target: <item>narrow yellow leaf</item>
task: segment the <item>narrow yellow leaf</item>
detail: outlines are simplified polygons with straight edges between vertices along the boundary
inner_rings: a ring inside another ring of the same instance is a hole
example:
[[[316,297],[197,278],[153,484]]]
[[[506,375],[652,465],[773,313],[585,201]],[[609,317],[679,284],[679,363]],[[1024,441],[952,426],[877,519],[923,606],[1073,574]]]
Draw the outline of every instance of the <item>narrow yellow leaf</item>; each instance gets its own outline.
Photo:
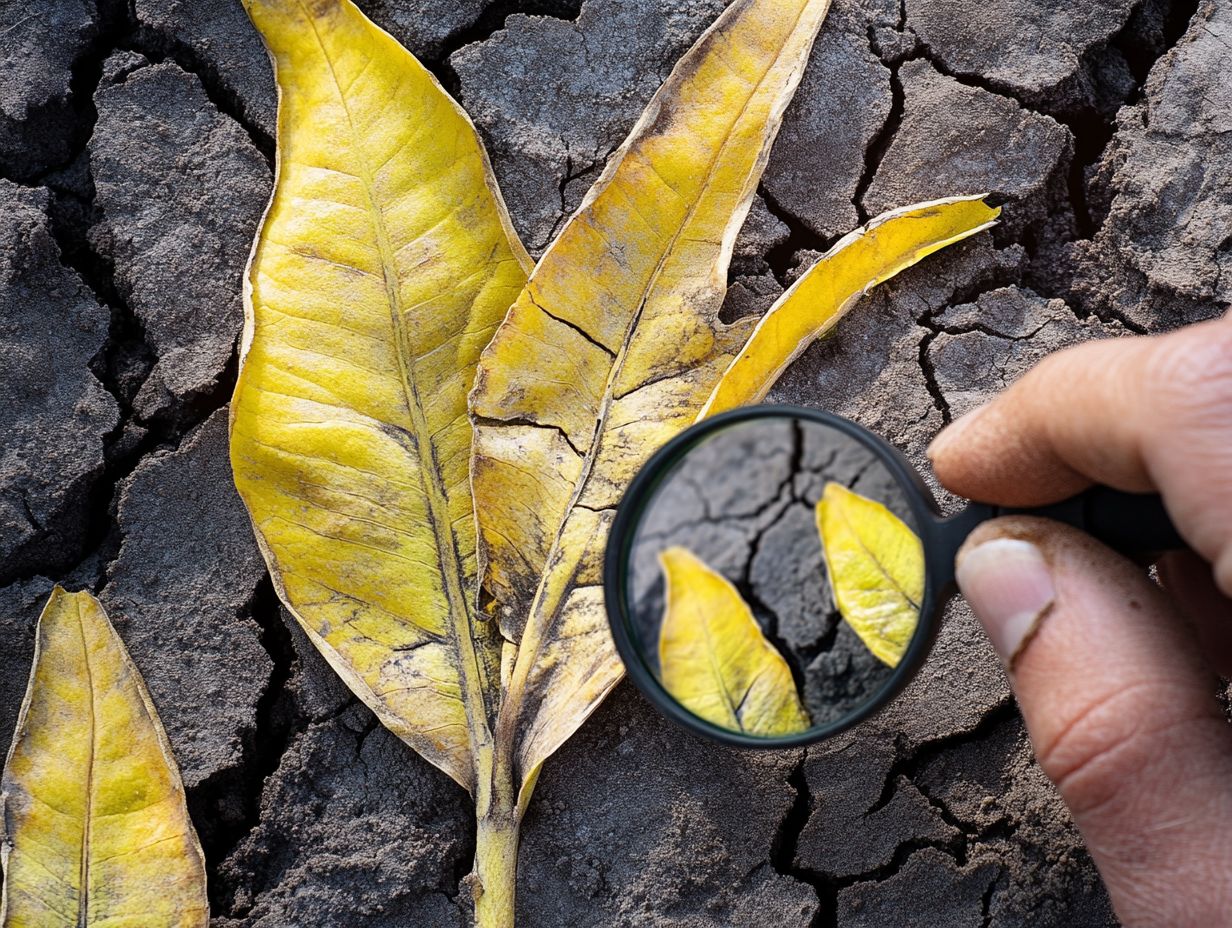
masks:
[[[783,736],[807,730],[810,723],[786,660],[764,636],[748,605],[729,581],[683,547],[671,547],[659,554],[666,581],[666,604],[659,642],[660,678],[666,690],[690,712],[726,730],[760,736]]]
[[[141,678],[100,604],[88,592],[70,594],[56,586],[39,620],[34,664],[0,786],[0,820],[4,877],[0,924],[4,928],[72,928],[136,926],[143,928],[205,928],[209,922],[204,857],[187,811],[183,785],[163,728]]]
[[[479,355],[525,281],[530,261],[516,239],[473,124],[425,68],[347,0],[245,0],[250,15],[272,54],[280,94],[276,188],[253,253],[246,286],[247,318],[242,367],[231,411],[233,471],[280,595],[332,666],[388,727],[472,792],[500,693],[500,638],[475,610],[476,542],[468,460],[473,435],[465,404]]]
[[[748,343],[725,372],[698,418],[702,418],[762,400],[787,367],[812,343],[834,327],[846,312],[868,291],[935,252],[995,225],[1001,209],[988,206],[982,196],[937,200],[887,212],[840,240],[776,302],[761,320]]]
[[[620,677],[621,668],[608,634],[600,587],[602,554],[614,510],[633,474],[656,448],[690,423],[753,329],[748,320],[725,326],[719,319],[733,242],[745,218],[783,114],[794,94],[829,0],[735,0],[678,64],[578,211],[542,259],[481,360],[472,402],[477,428],[472,467],[487,589],[496,598],[502,630],[519,648],[497,726],[498,751],[510,751],[521,809],[541,765],[580,725]]]
[[[815,511],[831,586],[844,619],[876,657],[893,668],[899,663],[915,632],[923,599],[925,580],[925,566],[922,542],[913,530],[882,504],[832,482],[827,484]]]

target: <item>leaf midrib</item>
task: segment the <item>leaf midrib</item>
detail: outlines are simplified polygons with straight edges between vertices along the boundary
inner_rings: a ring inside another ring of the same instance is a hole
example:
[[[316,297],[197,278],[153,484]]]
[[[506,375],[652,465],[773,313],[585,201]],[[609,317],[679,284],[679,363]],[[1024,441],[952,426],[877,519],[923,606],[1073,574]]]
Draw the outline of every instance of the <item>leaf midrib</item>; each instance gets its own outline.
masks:
[[[79,873],[79,885],[77,915],[77,928],[87,928],[89,921],[90,894],[89,885],[93,822],[94,790],[94,767],[96,751],[96,724],[95,691],[80,597],[74,597],[83,658],[82,663],[86,681],[88,698],[88,717],[89,735],[87,746],[85,801]]]
[[[868,560],[875,566],[878,572],[888,583],[890,589],[901,597],[910,607],[918,612],[920,607],[900,585],[897,580],[889,571],[878,555],[866,544],[857,527],[852,521],[846,510],[840,508],[840,516],[849,532],[862,552],[867,555]]]
[[[462,588],[461,561],[451,529],[447,538],[442,536],[442,526],[449,526],[447,496],[442,482],[434,443],[420,401],[409,358],[410,352],[404,321],[392,246],[382,213],[376,202],[372,176],[364,151],[362,140],[330,55],[322,39],[313,16],[298,2],[311,27],[355,140],[356,161],[380,255],[387,301],[389,305],[403,392],[421,460],[419,479],[428,499],[428,513],[442,569],[451,628],[459,654],[459,681],[463,694],[463,704],[467,715],[473,766],[477,761],[481,747],[490,741],[483,686],[484,674],[479,663],[473,631],[470,604]],[[432,466],[424,468],[422,460],[426,456]]]
[[[718,658],[711,631],[710,624],[704,615],[699,623],[704,638],[707,657],[713,675],[723,696],[735,727],[742,731],[744,727],[738,710],[743,701],[737,704],[728,686],[728,682]]]

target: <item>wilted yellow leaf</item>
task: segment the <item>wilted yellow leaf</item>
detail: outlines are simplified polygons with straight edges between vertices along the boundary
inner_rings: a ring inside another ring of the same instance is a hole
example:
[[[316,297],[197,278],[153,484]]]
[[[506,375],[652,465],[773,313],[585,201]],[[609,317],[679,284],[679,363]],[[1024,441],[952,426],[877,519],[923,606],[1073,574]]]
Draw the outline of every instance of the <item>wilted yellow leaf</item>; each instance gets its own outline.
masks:
[[[601,556],[614,510],[631,476],[658,446],[690,423],[753,328],[748,319],[728,326],[718,320],[733,241],[743,223],[785,109],[800,79],[829,0],[735,0],[677,66],[576,214],[546,253],[482,359],[471,404],[477,420],[473,473],[487,588],[497,599],[502,630],[519,645],[498,727],[498,742],[511,750],[522,808],[541,763],[571,735],[617,681],[622,671],[608,633],[600,588]]]
[[[40,618],[33,669],[0,786],[4,886],[0,924],[5,928],[75,928],[140,925],[144,928],[204,928],[208,923],[204,857],[187,812],[183,785],[160,721],[139,674],[99,603],[88,592],[70,594],[57,586]]]
[[[978,196],[937,200],[887,212],[840,240],[776,302],[761,320],[751,338],[720,380],[699,418],[760,401],[783,372],[810,344],[833,328],[842,317],[866,292],[935,252],[993,226],[1001,212]]]
[[[733,585],[684,547],[671,547],[658,555],[666,578],[666,604],[659,642],[660,679],[665,689],[688,710],[703,719],[727,730],[761,736],[782,736],[806,730],[810,723],[786,660],[764,636],[748,605]]]
[[[255,248],[247,281],[248,313],[241,372],[231,411],[231,455],[235,478],[281,596],[329,662],[390,729],[467,789],[482,789],[477,769],[499,698],[499,634],[475,612],[475,530],[468,469],[472,432],[465,404],[479,354],[525,282],[529,262],[510,225],[480,141],[470,120],[415,58],[346,0],[246,0],[249,13],[272,53],[280,93],[277,185]]]
[[[843,617],[876,657],[893,668],[900,662],[917,628],[925,584],[925,566],[922,542],[912,529],[882,504],[832,482],[827,484],[815,511],[831,586]]]

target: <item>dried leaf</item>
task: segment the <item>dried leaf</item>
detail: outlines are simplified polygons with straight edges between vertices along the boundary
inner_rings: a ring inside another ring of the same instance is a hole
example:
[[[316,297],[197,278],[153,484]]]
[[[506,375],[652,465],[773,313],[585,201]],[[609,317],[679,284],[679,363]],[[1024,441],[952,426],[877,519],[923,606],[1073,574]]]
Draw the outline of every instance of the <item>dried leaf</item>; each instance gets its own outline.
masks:
[[[925,579],[925,566],[922,542],[913,530],[882,504],[832,482],[827,484],[815,511],[831,585],[842,616],[876,657],[891,667],[896,667],[914,636],[923,599]]]
[[[732,247],[766,162],[770,148],[826,12],[829,0],[736,0],[680,61],[600,180],[543,258],[482,359],[471,405],[477,421],[473,474],[487,589],[497,599],[502,631],[520,646],[497,727],[498,751],[511,750],[522,809],[542,762],[572,734],[616,682],[622,671],[609,638],[600,589],[601,557],[614,508],[633,474],[649,454],[691,421],[753,328],[747,320],[728,326],[718,320]]]
[[[0,786],[4,886],[0,922],[3,928],[36,928],[139,925],[143,928],[204,928],[209,923],[204,856],[187,812],[185,793],[167,738],[140,675],[98,601],[86,592],[70,594],[57,586],[39,620],[33,668]]]
[[[840,240],[776,302],[761,320],[748,343],[722,377],[699,418],[760,401],[783,372],[814,341],[832,329],[852,305],[873,288],[935,252],[995,225],[1000,209],[989,206],[981,196],[932,201],[887,212]]]
[[[665,689],[690,712],[726,730],[762,736],[779,736],[805,731],[810,724],[786,659],[764,636],[748,605],[732,584],[684,547],[671,547],[658,555],[666,578],[666,604],[659,642],[660,677]]]
[[[526,280],[529,259],[514,235],[474,125],[425,68],[347,0],[247,0],[246,5],[274,60],[280,94],[277,185],[254,251],[247,283],[248,314],[242,367],[231,412],[233,469],[279,593],[331,665],[392,731],[469,790],[477,789],[477,766],[499,698],[501,640],[473,607],[477,557],[468,465],[472,434],[465,404],[479,354]]]

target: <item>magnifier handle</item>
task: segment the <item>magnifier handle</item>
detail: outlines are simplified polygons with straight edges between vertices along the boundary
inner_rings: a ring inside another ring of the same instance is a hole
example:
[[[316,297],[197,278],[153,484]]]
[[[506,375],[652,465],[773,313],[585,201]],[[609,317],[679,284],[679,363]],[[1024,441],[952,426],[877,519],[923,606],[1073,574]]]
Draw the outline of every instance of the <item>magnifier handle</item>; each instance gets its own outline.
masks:
[[[1136,555],[1188,548],[1166,511],[1161,497],[1156,494],[1132,494],[1101,486],[1097,486],[1065,501],[1047,506],[1024,509],[997,508],[996,515],[1022,514],[1046,517],[1067,524],[1084,531],[1115,550],[1126,555]]]

